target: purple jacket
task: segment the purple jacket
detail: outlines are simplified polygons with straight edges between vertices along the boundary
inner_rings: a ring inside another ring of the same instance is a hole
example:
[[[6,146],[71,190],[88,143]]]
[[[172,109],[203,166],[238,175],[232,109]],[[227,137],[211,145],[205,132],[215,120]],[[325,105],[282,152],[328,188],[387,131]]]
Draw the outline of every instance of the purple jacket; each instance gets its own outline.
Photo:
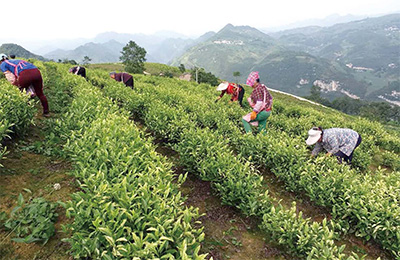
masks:
[[[132,77],[133,76],[127,73],[116,73],[115,76],[115,80],[121,82],[121,81],[126,84],[128,80],[130,80]]]

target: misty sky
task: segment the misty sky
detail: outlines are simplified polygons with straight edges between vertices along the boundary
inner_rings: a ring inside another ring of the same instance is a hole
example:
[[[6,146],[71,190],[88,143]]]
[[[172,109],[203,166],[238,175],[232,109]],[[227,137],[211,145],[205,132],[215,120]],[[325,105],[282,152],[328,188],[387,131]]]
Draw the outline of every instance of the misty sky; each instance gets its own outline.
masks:
[[[57,0],[19,0],[15,6],[8,5],[9,10],[2,12],[3,25],[0,43],[7,42],[17,39],[34,41],[61,38],[69,39],[78,38],[91,38],[100,33],[110,31],[121,33],[139,33],[150,34],[164,30],[177,32],[189,36],[199,36],[209,31],[218,31],[229,23],[236,25],[247,25],[257,28],[271,28],[309,19],[320,19],[332,14],[373,15],[400,11],[400,0],[338,0],[334,1],[312,0],[295,1],[281,0],[272,1],[264,0],[249,0],[245,1],[217,0],[186,1],[182,0],[145,0],[138,1],[116,0],[112,1],[92,0],[71,1]]]

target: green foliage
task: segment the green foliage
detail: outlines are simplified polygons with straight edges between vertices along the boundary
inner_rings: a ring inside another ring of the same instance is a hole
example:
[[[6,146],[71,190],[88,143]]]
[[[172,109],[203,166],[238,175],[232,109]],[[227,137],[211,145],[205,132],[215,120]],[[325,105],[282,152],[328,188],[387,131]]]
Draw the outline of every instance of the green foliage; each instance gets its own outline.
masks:
[[[387,166],[389,167],[395,171],[399,171],[400,169],[400,159],[399,155],[391,151],[384,151],[382,154],[383,162],[382,160],[382,165]]]
[[[37,242],[42,242],[44,245],[55,233],[55,229],[54,224],[58,215],[56,212],[57,205],[58,204],[46,201],[43,197],[35,198],[26,204],[21,193],[18,198],[18,206],[13,209],[8,220],[3,224],[6,228],[13,231],[16,237],[11,240],[18,242],[28,243]]]
[[[400,148],[399,136],[388,132],[378,123],[359,118],[343,116],[332,110],[316,109],[299,104],[275,99],[272,117],[268,120],[268,136],[243,135],[239,120],[247,111],[226,102],[214,103],[216,92],[213,86],[158,77],[138,76],[135,92],[125,88],[108,77],[108,73],[103,71],[92,71],[88,80],[70,82],[74,76],[68,74],[61,64],[55,64],[54,71],[50,66],[45,69],[55,76],[46,76],[46,80],[60,80],[58,88],[67,87],[71,99],[62,119],[54,122],[54,134],[63,141],[66,153],[74,160],[76,167],[73,173],[81,185],[82,191],[74,194],[71,202],[66,205],[67,216],[75,218],[73,222],[64,229],[72,234],[69,240],[73,256],[77,258],[184,258],[205,259],[205,255],[199,255],[200,243],[203,238],[202,230],[192,227],[198,215],[198,210],[182,207],[182,197],[175,186],[184,181],[185,176],[180,176],[175,183],[168,163],[156,153],[152,143],[129,120],[129,114],[142,119],[146,126],[178,151],[181,162],[186,169],[211,182],[224,203],[241,209],[246,215],[255,216],[262,221],[259,227],[296,257],[314,259],[357,259],[356,255],[345,258],[342,247],[336,247],[333,241],[342,233],[352,232],[366,240],[374,239],[398,257],[399,249],[398,216],[400,209],[396,202],[399,198],[399,172],[388,174],[379,169],[372,174],[367,170],[372,158],[381,148],[393,151],[383,156],[388,164],[397,159]],[[308,150],[304,143],[304,138],[310,126],[319,125],[328,128],[338,124],[358,131],[364,139],[354,156],[355,168],[337,164],[335,159],[322,156],[310,160]],[[319,223],[304,218],[294,207],[289,210],[283,208],[268,195],[268,191],[257,171],[258,166],[266,166],[292,191],[304,193],[313,201],[331,209],[332,220]],[[90,85],[97,85],[102,91]]]
[[[16,87],[10,84],[4,80],[0,80],[0,122],[4,124],[6,123],[13,132],[17,134],[23,134],[27,127],[32,123],[32,119],[34,114],[33,102],[29,101],[29,97],[23,93]],[[0,138],[2,135],[0,132]]]
[[[178,68],[179,68],[180,72],[183,73],[186,71],[185,65],[184,64],[180,64]]]
[[[337,110],[345,113],[351,115],[355,115],[364,117],[370,120],[377,121],[383,123],[390,123],[395,125],[399,125],[400,119],[400,107],[385,102],[365,101],[366,100],[353,99],[349,97],[340,97],[335,99],[331,102],[326,99],[321,97],[321,93],[320,88],[316,86],[312,86],[311,91],[311,95],[304,98],[306,98],[326,106],[331,107]]]
[[[121,52],[121,54],[120,59],[125,66],[125,70],[128,72],[133,73],[142,74],[145,69],[144,64],[146,60],[145,55],[146,57],[146,50],[138,45],[133,41],[129,41],[126,46],[125,46]]]
[[[97,70],[99,69],[110,72],[111,71],[123,71],[124,69],[124,65],[121,63],[99,63],[95,64],[91,63],[93,64],[88,64],[86,68],[89,69],[93,71],[96,69]]]
[[[197,83],[203,83],[215,86],[216,84],[217,86],[219,81],[217,77],[210,72],[206,72],[203,68],[196,68],[192,70],[191,71],[194,79],[197,79]]]
[[[88,57],[88,56],[84,56],[83,61],[82,59],[82,64],[85,65],[91,64],[90,63],[90,61],[93,60]]]
[[[234,71],[233,73],[233,77],[235,77],[236,81],[237,85],[238,83],[238,79],[241,75],[242,74],[238,71]]]
[[[68,64],[73,65],[78,65],[78,63],[74,60],[72,59],[70,60],[66,58],[62,60],[60,59],[58,59],[58,63]]]
[[[11,133],[14,133],[16,135],[20,135],[24,134],[29,125],[33,124],[33,118],[35,111],[32,100],[31,102],[28,96],[24,94],[16,87],[10,84],[4,79],[0,79],[0,161],[7,153],[6,147],[3,147],[2,142],[5,138],[11,138]],[[0,167],[2,167],[1,162]]]
[[[305,98],[316,102],[323,105],[327,106],[331,106],[331,102],[328,99],[321,97],[321,89],[317,86],[313,85],[311,88],[310,92],[310,96],[305,96]]]
[[[204,180],[212,181],[213,186],[221,196],[223,203],[234,206],[240,209],[247,215],[255,215],[261,218],[271,213],[272,200],[262,186],[262,177],[258,175],[256,170],[247,162],[241,154],[234,155],[227,141],[236,137],[240,139],[239,144],[249,144],[249,148],[257,142],[241,139],[240,134],[233,128],[237,127],[232,124],[233,130],[228,127],[229,139],[213,132],[218,127],[223,127],[227,121],[219,124],[222,118],[215,115],[222,115],[232,116],[242,112],[235,109],[229,110],[222,114],[218,110],[214,102],[196,102],[203,94],[192,94],[200,91],[189,91],[198,87],[189,83],[175,84],[169,84],[161,79],[154,83],[157,87],[150,85],[141,85],[137,88],[138,93],[132,92],[128,94],[124,92],[117,94],[118,90],[114,88],[107,90],[110,86],[105,86],[104,91],[125,107],[131,110],[131,101],[140,98],[142,102],[140,115],[144,116],[144,121],[149,128],[162,138],[172,143],[175,150],[179,152],[181,162],[187,170],[197,174]],[[265,226],[266,230],[280,230],[285,221],[289,223],[300,223],[305,226],[304,241],[302,245],[292,245],[288,242],[281,243],[286,247],[294,249],[290,251],[297,256],[305,257],[309,252],[313,252],[311,256],[316,257],[326,253],[333,259],[341,256],[340,249],[334,246],[332,238],[333,234],[329,227],[322,228],[319,224],[303,220],[301,215],[297,215],[292,212],[281,210],[284,217],[280,217],[273,221],[273,226]],[[299,236],[298,228],[282,231],[277,237],[285,236],[289,231],[293,237]],[[314,253],[313,248],[323,249],[321,253]],[[294,152],[299,149],[290,147],[290,151]],[[207,84],[200,90],[206,92]],[[157,101],[153,100],[156,93]],[[200,124],[204,129],[199,128]]]
[[[93,71],[88,80],[75,81],[70,90],[72,99],[61,119],[54,122],[54,134],[64,142],[64,151],[75,163],[74,175],[80,184],[81,191],[72,195],[72,200],[65,205],[67,217],[73,218],[73,222],[63,228],[71,234],[67,240],[71,246],[71,253],[74,258],[113,259],[117,258],[142,259],[205,259],[205,255],[199,254],[200,242],[205,238],[201,228],[195,228],[196,220],[199,216],[198,209],[183,207],[183,199],[177,188],[186,178],[181,176],[175,181],[168,162],[157,154],[153,145],[130,120],[127,112],[119,111],[119,107],[111,99],[104,97],[100,90],[92,86],[89,82],[101,85],[105,90],[109,87],[117,94],[126,96],[133,92],[110,78],[107,72]],[[59,89],[69,85],[74,76],[67,73],[60,63],[55,65],[54,78],[59,78]],[[138,102],[126,102],[135,106]]]
[[[242,109],[213,103],[213,87],[203,84],[201,89],[190,83],[153,79],[154,86],[138,84],[137,95],[133,92],[130,98],[112,95],[122,102],[137,98],[141,99],[141,114],[149,128],[168,140],[175,143],[174,148],[180,152],[180,156],[187,168],[192,171],[199,172],[202,178],[212,180],[228,204],[234,204],[246,212],[257,212],[257,203],[250,203],[247,196],[241,195],[242,199],[235,198],[234,194],[241,194],[238,189],[234,193],[229,192],[233,183],[242,183],[237,179],[231,183],[227,180],[223,185],[219,182],[220,174],[231,171],[233,175],[242,176],[234,171],[231,164],[218,159],[220,151],[224,159],[232,157],[226,154],[230,149],[211,137],[211,131],[221,134],[218,138],[227,140],[237,153],[236,157],[243,157],[258,165],[267,165],[270,170],[283,180],[290,190],[305,193],[318,204],[331,208],[334,219],[334,229],[344,233],[356,231],[358,235],[368,240],[374,238],[386,248],[395,253],[398,249],[397,243],[390,242],[397,239],[396,228],[398,221],[395,216],[400,212],[400,208],[390,203],[386,196],[397,197],[398,192],[396,187],[384,172],[378,171],[374,175],[368,173],[368,167],[379,146],[396,151],[400,145],[399,138],[390,134],[378,123],[359,118],[346,118],[331,110],[320,111],[307,107],[285,103],[275,102],[273,115],[269,121],[268,136],[242,135],[238,124],[231,122],[246,113]],[[357,130],[363,137],[363,142],[355,153],[353,163],[355,167],[351,168],[346,165],[338,165],[335,158],[318,157],[314,160],[309,160],[309,155],[303,137],[310,127],[319,124],[327,128],[339,125]],[[329,254],[330,241],[320,239],[318,234],[312,247],[321,248],[321,254]],[[306,246],[307,249],[294,249],[299,255],[304,250],[315,253],[319,251]],[[378,223],[387,222],[390,229],[377,227]],[[197,127],[206,128],[207,136],[195,128]],[[246,201],[250,208],[242,207],[241,200]],[[331,249],[340,255],[341,249]],[[199,140],[193,141],[197,134]],[[383,210],[388,213],[377,214]],[[158,101],[153,100],[155,93]],[[320,229],[316,228],[314,232],[318,233]],[[206,143],[203,148],[202,142]]]
[[[75,77],[75,79],[71,77],[66,77],[66,75],[61,75],[57,72],[58,68],[63,68],[68,71],[70,63],[66,63],[66,64],[60,67],[56,63],[48,62],[44,65],[47,71],[46,75],[48,76],[47,80],[53,87],[46,89],[46,94],[48,97],[49,106],[53,112],[60,113],[64,111],[68,107],[72,100],[72,87],[80,82],[85,79],[79,77]]]

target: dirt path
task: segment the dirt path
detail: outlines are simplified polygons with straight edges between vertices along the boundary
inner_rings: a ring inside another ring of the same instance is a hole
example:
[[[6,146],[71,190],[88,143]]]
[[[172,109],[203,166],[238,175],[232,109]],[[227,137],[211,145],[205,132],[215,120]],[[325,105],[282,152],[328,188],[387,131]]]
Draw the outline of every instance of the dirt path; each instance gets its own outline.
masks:
[[[0,212],[3,211],[9,214],[16,205],[18,196],[21,192],[27,202],[30,198],[42,197],[53,202],[69,200],[70,196],[76,189],[73,178],[67,174],[71,169],[70,163],[59,159],[34,153],[25,148],[43,140],[43,135],[41,132],[43,125],[43,118],[36,117],[35,120],[36,125],[32,126],[28,131],[27,135],[6,142],[7,149],[9,152],[6,159],[2,160],[3,168],[0,168]],[[71,220],[65,218],[65,210],[59,206],[57,212],[59,216],[55,224],[56,234],[44,245],[37,243],[17,243],[12,241],[14,234],[4,228],[0,228],[0,259],[69,259],[67,252],[69,248],[68,244],[61,241],[67,235],[61,231],[61,226]],[[58,183],[62,186],[60,190],[55,191],[53,187],[54,183]]]
[[[266,240],[265,235],[259,230],[258,225],[259,221],[253,218],[248,218],[242,215],[239,210],[229,206],[224,206],[212,189],[210,182],[203,181],[194,175],[189,173],[186,180],[181,186],[181,193],[187,198],[185,204],[190,207],[191,206],[199,208],[201,225],[204,227],[205,240],[202,244],[201,253],[207,253],[215,260],[235,259],[240,260],[246,259],[251,260],[294,259]],[[185,174],[183,167],[179,166],[178,155],[176,152],[157,141],[157,152],[167,157],[174,165],[173,169],[176,175]]]

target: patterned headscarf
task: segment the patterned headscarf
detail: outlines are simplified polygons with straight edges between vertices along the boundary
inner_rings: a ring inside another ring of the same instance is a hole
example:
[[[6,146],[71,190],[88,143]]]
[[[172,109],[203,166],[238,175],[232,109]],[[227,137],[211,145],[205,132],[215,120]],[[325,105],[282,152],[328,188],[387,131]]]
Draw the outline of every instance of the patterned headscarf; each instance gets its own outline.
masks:
[[[250,86],[253,86],[257,79],[259,79],[259,73],[258,71],[254,71],[250,73],[246,81],[246,84]]]

